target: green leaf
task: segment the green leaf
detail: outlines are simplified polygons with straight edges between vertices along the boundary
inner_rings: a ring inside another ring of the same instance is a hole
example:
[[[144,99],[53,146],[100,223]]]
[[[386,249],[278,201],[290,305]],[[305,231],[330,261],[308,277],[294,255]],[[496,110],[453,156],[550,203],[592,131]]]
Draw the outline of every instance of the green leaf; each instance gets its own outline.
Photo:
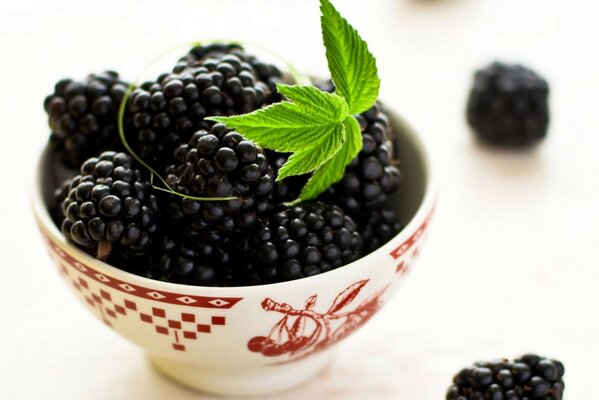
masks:
[[[338,94],[346,99],[351,114],[357,114],[365,111],[372,107],[377,99],[380,86],[375,58],[370,52],[366,43],[359,35],[357,31],[345,20],[328,0],[321,0],[321,28],[330,72]]]
[[[312,176],[302,190],[299,198],[293,201],[292,204],[296,204],[302,201],[313,199],[326,190],[331,185],[341,180],[345,172],[345,168],[358,154],[362,147],[362,139],[360,127],[356,119],[352,116],[348,116],[343,122],[346,139],[341,148],[335,155],[314,172]]]
[[[310,147],[304,150],[298,151],[291,155],[285,164],[279,170],[276,180],[279,181],[287,177],[295,175],[300,175],[311,172],[315,170],[332,157],[340,150],[345,140],[345,130],[344,125],[340,122],[328,126],[326,131],[315,142],[311,143]]]
[[[322,137],[331,131],[332,127],[345,119],[349,115],[347,104],[343,98],[334,94],[323,92],[312,86],[291,86],[279,84],[276,88],[293,102],[276,103],[248,114],[226,117],[209,117],[208,120],[224,123],[228,127],[234,129],[260,146],[282,152],[296,152],[310,148],[314,149],[316,143],[321,144]]]
[[[227,117],[212,117],[207,119],[223,123],[230,128],[234,129],[248,139],[263,147],[281,152],[290,152],[294,153],[279,171],[277,181],[293,175],[299,175],[312,172],[338,152],[345,140],[345,133],[342,122],[349,115],[347,104],[343,98],[334,94],[323,92],[312,86],[292,86],[280,84],[277,87],[280,93],[286,96],[290,101],[274,104],[266,108],[258,110],[249,114]]]
[[[322,107],[319,110],[319,115],[324,117],[328,120],[343,121],[348,114],[348,106],[345,99],[337,95],[322,91],[313,85],[289,85],[278,83],[276,86],[278,92],[286,97],[292,102],[301,107],[306,107],[310,108],[317,107]]]
[[[288,85],[277,84],[278,91],[288,99],[249,114],[227,117],[212,117],[207,119],[223,123],[264,148],[292,154],[278,172],[277,181],[291,176],[314,172],[294,203],[315,198],[333,184],[341,180],[346,167],[362,148],[362,137],[358,122],[352,115],[361,113],[371,108],[376,102],[380,86],[376,62],[367,45],[357,32],[338,12],[328,0],[320,0],[322,33],[330,72],[336,88],[335,94],[325,93],[312,86]]]

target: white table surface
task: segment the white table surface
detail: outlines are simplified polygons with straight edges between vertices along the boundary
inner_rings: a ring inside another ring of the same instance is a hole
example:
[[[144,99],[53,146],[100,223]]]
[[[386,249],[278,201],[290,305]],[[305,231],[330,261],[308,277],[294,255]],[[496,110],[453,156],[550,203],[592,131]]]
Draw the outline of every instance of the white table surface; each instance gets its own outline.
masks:
[[[599,1],[585,0],[337,0],[338,7],[358,28],[376,54],[383,83],[382,98],[405,115],[436,148],[436,164],[442,180],[440,201],[430,238],[414,273],[391,303],[365,327],[342,345],[336,360],[322,377],[296,390],[270,399],[442,399],[454,372],[471,361],[532,351],[563,359],[567,368],[567,399],[596,399],[597,361],[599,354],[599,125],[597,95],[599,84],[597,49]],[[0,399],[210,399],[169,383],[150,368],[141,351],[98,323],[67,291],[46,254],[31,217],[27,195],[36,153],[49,134],[41,103],[56,79],[114,67],[130,79],[154,55],[179,43],[201,38],[236,37],[261,43],[281,53],[301,69],[322,75],[326,70],[320,38],[316,0],[123,1],[3,0],[0,4],[0,107],[1,173],[0,240],[3,255],[0,289]],[[474,144],[464,121],[464,104],[473,69],[497,57],[527,63],[546,76],[551,84],[552,125],[548,139],[533,152],[494,152]]]

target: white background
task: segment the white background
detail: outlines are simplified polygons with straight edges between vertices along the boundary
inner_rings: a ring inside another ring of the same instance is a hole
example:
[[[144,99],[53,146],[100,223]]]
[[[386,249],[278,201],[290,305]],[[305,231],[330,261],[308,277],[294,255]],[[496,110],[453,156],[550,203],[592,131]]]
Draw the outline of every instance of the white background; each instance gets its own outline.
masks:
[[[599,2],[592,0],[336,0],[337,6],[363,34],[377,58],[383,83],[381,97],[408,118],[436,149],[435,160],[442,179],[440,203],[429,241],[415,271],[397,296],[373,321],[341,346],[338,358],[322,377],[295,391],[271,399],[442,399],[455,370],[476,360],[533,351],[563,359],[567,368],[567,398],[577,400],[596,399],[597,361],[599,354],[599,165],[598,70]],[[202,38],[228,37],[263,43],[308,72],[326,74],[326,66],[320,40],[317,0],[120,1],[6,0],[0,1],[0,172],[1,176],[0,237],[3,258],[0,285],[0,399],[209,399],[170,384],[149,367],[141,351],[98,323],[67,291],[46,254],[33,223],[27,197],[36,155],[49,134],[41,103],[58,78],[114,68],[130,79],[155,55],[179,43]],[[552,125],[548,139],[532,152],[498,152],[481,148],[473,142],[464,121],[464,105],[473,70],[495,58],[522,61],[546,76],[551,84]]]

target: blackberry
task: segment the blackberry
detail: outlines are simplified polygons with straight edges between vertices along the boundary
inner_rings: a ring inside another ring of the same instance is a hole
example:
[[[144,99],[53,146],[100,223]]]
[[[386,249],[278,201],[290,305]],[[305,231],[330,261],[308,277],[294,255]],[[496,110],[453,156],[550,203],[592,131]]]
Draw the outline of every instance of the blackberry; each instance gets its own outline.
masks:
[[[175,224],[189,229],[188,236],[199,243],[220,244],[227,243],[233,232],[249,228],[258,221],[258,216],[266,212],[271,206],[270,197],[273,185],[273,173],[260,147],[245,139],[238,133],[226,128],[221,124],[215,124],[209,131],[201,130],[195,133],[188,144],[181,145],[176,150],[174,156],[176,163],[166,168],[166,181],[176,192],[195,197],[235,197],[235,199],[223,201],[200,201],[168,195],[169,211],[172,220]]]
[[[63,233],[67,239],[101,259],[107,259],[118,266],[124,265],[148,255],[157,227],[158,206],[156,197],[152,194],[150,186],[136,167],[131,157],[123,153],[108,151],[85,161],[81,167],[80,174],[73,178],[70,183],[68,196],[62,201],[62,212],[64,216],[61,227]]]
[[[467,108],[467,120],[475,132],[484,142],[494,145],[506,147],[524,147],[539,141],[546,136],[549,120],[549,110],[548,103],[549,87],[547,81],[531,70],[520,65],[512,65],[496,62],[485,68],[476,72],[473,87],[470,92]]]
[[[472,400],[476,399],[503,400],[524,400],[529,399],[562,400],[565,386],[563,380],[565,370],[561,362],[537,356],[529,353],[511,362],[506,359],[489,362],[477,362],[474,366],[462,369],[453,379],[454,384],[447,390],[446,400]]]
[[[362,248],[362,238],[357,229],[356,223],[338,207],[317,201],[303,203],[294,207],[281,209],[263,220],[261,227],[256,232],[241,239],[238,252],[242,256],[238,263],[240,267],[236,272],[238,281],[244,284],[259,284],[291,280],[323,273],[354,261],[360,257]]]
[[[259,81],[266,83],[270,90],[270,94],[266,96],[265,101],[268,104],[280,101],[281,98],[276,89],[276,84],[283,81],[283,74],[276,66],[262,61],[255,56],[247,53],[242,46],[235,44],[230,44],[216,43],[207,45],[200,45],[193,48],[183,57],[179,61],[173,71],[177,73],[181,72],[187,68],[200,65],[206,60],[211,58],[216,59],[235,60],[232,58],[225,58],[226,56],[233,55],[243,62],[249,63],[253,69]]]
[[[230,264],[230,257],[229,253],[215,246],[203,243],[197,243],[190,245],[185,243],[185,235],[177,234],[163,237],[154,251],[153,258],[148,268],[137,273],[148,278],[169,282],[205,286],[219,286],[223,284],[225,267]]]
[[[380,210],[363,210],[360,214],[358,221],[359,230],[363,238],[364,246],[364,254],[368,254],[374,251],[386,243],[399,233],[403,227],[396,214],[391,208],[384,208]]]
[[[59,156],[61,161],[65,166],[76,169],[87,159],[105,150],[121,150],[122,146],[118,134],[117,119],[120,103],[129,85],[121,80],[116,72],[107,71],[96,75],[92,74],[81,81],[75,81],[71,79],[63,79],[57,83],[53,94],[46,97],[44,104],[44,108],[49,117],[49,125],[51,129],[50,145]]]
[[[247,113],[267,105],[273,94],[269,85],[261,80],[253,66],[242,57],[243,53],[234,51],[230,53],[224,52],[208,52],[209,56],[192,63],[180,64],[175,68],[175,72],[161,75],[155,82],[147,82],[132,93],[128,103],[128,109],[131,114],[133,127],[129,138],[136,152],[153,166],[160,168],[170,164],[169,157],[177,146],[187,143],[193,134],[201,129],[209,130],[213,123],[203,119],[208,116],[227,116]]]

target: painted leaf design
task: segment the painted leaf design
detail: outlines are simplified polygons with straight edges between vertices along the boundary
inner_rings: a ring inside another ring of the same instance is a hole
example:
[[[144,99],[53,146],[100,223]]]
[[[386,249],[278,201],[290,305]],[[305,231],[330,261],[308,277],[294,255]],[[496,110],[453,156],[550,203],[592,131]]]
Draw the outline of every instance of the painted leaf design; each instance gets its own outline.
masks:
[[[303,335],[304,330],[306,321],[305,322],[306,317],[304,316],[299,316],[295,321],[289,333],[291,338],[295,338],[300,336]]]
[[[305,304],[305,308],[306,310],[310,310],[315,306],[317,298],[317,295],[312,295],[306,300]]]
[[[340,310],[347,305],[352,302],[369,280],[363,280],[353,284],[347,288],[336,297],[332,305],[327,314],[331,314],[335,313]]]

